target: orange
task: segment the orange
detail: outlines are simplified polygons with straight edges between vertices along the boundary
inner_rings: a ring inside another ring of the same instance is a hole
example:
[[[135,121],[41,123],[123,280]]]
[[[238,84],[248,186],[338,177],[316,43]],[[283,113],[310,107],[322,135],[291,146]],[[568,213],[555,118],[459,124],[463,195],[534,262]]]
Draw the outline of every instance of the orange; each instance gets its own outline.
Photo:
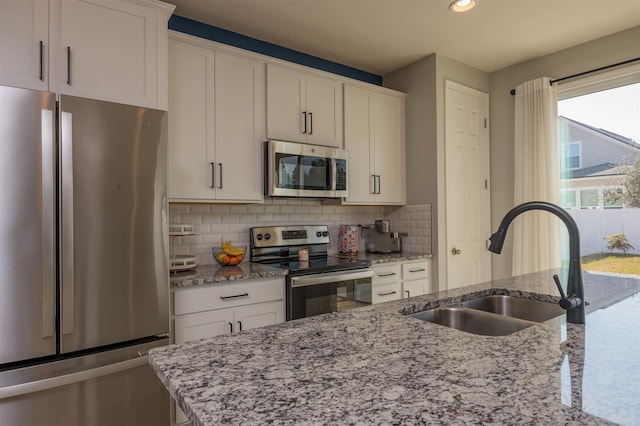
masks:
[[[222,257],[222,262],[225,266],[226,265],[230,263],[230,257],[225,255],[226,256]]]
[[[231,265],[235,265],[239,263],[238,258],[236,257],[230,257],[229,260],[229,264]]]

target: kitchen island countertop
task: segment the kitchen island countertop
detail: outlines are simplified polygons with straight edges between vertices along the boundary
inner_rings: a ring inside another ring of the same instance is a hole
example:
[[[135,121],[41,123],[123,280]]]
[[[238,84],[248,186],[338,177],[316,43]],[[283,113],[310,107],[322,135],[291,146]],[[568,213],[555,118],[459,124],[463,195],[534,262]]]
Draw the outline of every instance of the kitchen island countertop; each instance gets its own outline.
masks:
[[[586,291],[594,281],[627,289],[621,300],[606,307],[591,304],[587,309],[586,326],[566,324],[564,315],[507,336],[493,337],[474,335],[401,315],[398,311],[410,312],[458,301],[470,294],[508,294],[556,300],[552,270],[336,313],[312,317],[271,326],[152,350],[149,354],[150,364],[194,425],[239,424],[578,424],[634,424],[640,416],[640,356],[640,295],[628,296],[640,290],[638,277],[605,277],[584,272]]]

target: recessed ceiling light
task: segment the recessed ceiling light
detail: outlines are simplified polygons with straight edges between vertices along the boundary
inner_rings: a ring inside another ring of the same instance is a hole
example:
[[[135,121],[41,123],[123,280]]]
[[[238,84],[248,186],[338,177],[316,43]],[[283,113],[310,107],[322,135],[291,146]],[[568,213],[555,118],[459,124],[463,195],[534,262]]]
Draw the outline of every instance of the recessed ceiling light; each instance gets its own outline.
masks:
[[[449,7],[451,11],[456,12],[465,12],[471,10],[476,4],[476,0],[457,0],[452,3],[451,3]]]

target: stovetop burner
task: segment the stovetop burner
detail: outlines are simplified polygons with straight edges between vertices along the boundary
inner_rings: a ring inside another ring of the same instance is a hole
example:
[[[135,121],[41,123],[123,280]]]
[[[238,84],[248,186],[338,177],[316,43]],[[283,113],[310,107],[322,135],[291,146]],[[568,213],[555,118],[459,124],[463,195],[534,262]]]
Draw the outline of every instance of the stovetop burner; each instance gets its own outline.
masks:
[[[312,258],[308,261],[300,261],[295,259],[267,262],[269,265],[281,268],[285,268],[289,270],[289,275],[298,275],[338,271],[359,269],[371,266],[369,261],[360,260],[352,258],[345,258],[334,256],[328,256],[321,258]]]

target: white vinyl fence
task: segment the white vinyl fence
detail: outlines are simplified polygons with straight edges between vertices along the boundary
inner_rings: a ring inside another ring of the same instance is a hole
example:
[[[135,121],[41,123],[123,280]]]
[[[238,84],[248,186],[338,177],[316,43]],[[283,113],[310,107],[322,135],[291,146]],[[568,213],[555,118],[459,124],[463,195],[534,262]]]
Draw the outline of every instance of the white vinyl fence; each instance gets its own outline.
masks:
[[[628,253],[640,254],[640,208],[635,208],[631,209],[598,209],[576,210],[569,210],[569,212],[576,222],[580,230],[581,246],[581,256],[611,252],[623,253],[620,251],[612,251],[607,249],[607,242],[603,237],[609,235],[621,233],[625,233],[628,241],[636,249]]]

